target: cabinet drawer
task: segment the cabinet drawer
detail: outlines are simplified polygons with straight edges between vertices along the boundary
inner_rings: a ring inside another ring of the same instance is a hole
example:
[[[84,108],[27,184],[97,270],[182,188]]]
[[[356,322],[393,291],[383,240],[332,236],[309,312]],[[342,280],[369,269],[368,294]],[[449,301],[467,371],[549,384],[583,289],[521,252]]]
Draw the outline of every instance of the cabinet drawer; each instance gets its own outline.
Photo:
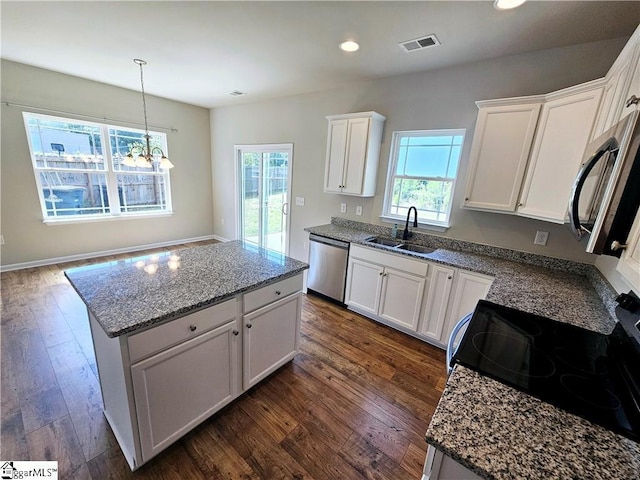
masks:
[[[184,316],[137,334],[131,335],[128,339],[129,353],[131,363],[149,355],[196,336],[206,331],[224,324],[235,319],[237,310],[237,301],[233,299]]]
[[[243,309],[244,313],[250,312],[256,309],[266,305],[286,296],[296,292],[302,290],[303,280],[302,273],[298,275],[279,281],[243,295]]]
[[[425,261],[417,260],[412,259],[405,255],[388,252],[377,249],[363,247],[352,244],[350,250],[350,257],[359,259],[378,264],[382,266],[386,266],[422,277],[427,277],[429,263]]]

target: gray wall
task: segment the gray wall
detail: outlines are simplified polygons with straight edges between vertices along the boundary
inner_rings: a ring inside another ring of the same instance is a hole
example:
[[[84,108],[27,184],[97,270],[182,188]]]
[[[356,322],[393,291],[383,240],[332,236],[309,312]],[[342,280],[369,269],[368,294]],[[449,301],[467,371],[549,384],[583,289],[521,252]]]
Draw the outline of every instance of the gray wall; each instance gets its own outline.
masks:
[[[212,212],[209,110],[147,95],[148,124],[177,128],[178,132],[167,132],[169,156],[176,167],[171,170],[171,189],[174,212],[172,216],[157,218],[133,219],[47,226],[43,223],[22,115],[23,108],[4,105],[8,102],[138,123],[143,122],[141,93],[3,60],[1,75],[1,133],[2,137],[1,154],[2,163],[1,194],[1,232],[6,240],[1,249],[1,264],[8,265],[59,257],[126,248],[212,235],[213,231]],[[33,110],[37,113],[58,115],[54,113]]]
[[[444,235],[454,238],[591,263],[596,259],[584,252],[564,226],[509,215],[470,211],[459,208],[462,199],[467,170],[467,163],[477,115],[476,100],[546,93],[604,76],[626,42],[625,38],[490,60],[426,73],[405,75],[351,85],[329,91],[291,97],[260,103],[212,109],[211,114],[212,156],[214,176],[214,232],[219,236],[231,239],[236,238],[233,144],[281,143],[292,142],[294,146],[292,197],[305,196],[305,207],[291,206],[291,240],[290,255],[299,259],[307,259],[307,236],[303,227],[327,223],[333,215],[373,223],[381,223],[380,219],[392,132],[400,130],[463,128],[467,131],[456,188],[450,228]],[[323,193],[323,184],[327,128],[326,115],[366,111],[376,111],[386,116],[378,177],[377,195],[371,199]],[[536,230],[550,231],[547,247],[533,246]],[[348,204],[347,214],[339,213],[342,201]],[[363,216],[355,216],[356,205],[363,206]]]

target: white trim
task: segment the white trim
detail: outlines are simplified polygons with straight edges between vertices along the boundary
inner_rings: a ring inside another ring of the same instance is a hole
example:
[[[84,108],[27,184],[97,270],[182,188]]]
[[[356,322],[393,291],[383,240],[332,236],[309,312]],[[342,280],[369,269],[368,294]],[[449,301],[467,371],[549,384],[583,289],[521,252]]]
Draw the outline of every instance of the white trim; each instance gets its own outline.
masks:
[[[418,229],[411,228],[412,231],[420,230],[421,229],[441,232],[445,232],[450,226],[449,224],[437,223],[430,223],[418,220]],[[399,231],[401,226],[403,231],[406,219],[385,215],[379,215],[381,220],[386,223],[398,224]]]
[[[34,261],[17,263],[6,265],[0,265],[0,272],[4,272],[28,268],[38,267],[87,259],[124,253],[128,253],[155,248],[170,246],[177,246],[181,244],[208,240],[217,239],[215,235],[206,235],[204,236],[173,240],[169,241],[121,248],[94,252],[89,252],[81,254],[43,259]]]
[[[221,242],[228,242],[232,240],[223,237],[217,235],[213,235],[212,238]]]
[[[119,220],[135,220],[173,216],[174,212],[162,212],[150,213],[142,213],[138,214],[128,213],[116,215],[99,215],[93,216],[89,215],[83,216],[76,216],[68,218],[63,217],[49,218],[42,220],[43,223],[48,226],[63,225],[82,223],[89,223]]]

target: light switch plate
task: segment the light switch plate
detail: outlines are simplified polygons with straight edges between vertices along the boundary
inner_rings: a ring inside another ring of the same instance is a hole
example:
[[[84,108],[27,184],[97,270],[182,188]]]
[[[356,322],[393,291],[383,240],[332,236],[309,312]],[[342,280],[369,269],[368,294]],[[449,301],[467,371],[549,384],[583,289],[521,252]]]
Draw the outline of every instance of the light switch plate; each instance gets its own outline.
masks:
[[[345,203],[341,203],[340,210],[341,213],[346,213],[347,209],[347,204]]]
[[[355,212],[357,216],[361,216],[362,214],[362,206],[358,206],[360,205],[356,206],[356,212]]]
[[[304,197],[296,197],[296,206],[303,206],[305,205],[305,201]]]

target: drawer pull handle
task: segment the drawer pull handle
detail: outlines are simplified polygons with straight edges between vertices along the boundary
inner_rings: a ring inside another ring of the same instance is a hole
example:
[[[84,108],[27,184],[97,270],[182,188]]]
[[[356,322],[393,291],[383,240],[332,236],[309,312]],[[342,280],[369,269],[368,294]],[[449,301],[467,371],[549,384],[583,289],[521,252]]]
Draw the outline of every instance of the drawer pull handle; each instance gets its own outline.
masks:
[[[194,325],[190,325],[189,328],[191,332],[197,331],[195,330],[198,328]]]
[[[275,294],[279,296],[280,294],[281,296],[281,291],[277,290],[276,289]]]
[[[239,335],[239,331],[237,330],[233,330],[232,332],[234,336],[235,336]]]
[[[250,329],[251,327],[252,329],[252,324],[247,324],[246,327]]]

